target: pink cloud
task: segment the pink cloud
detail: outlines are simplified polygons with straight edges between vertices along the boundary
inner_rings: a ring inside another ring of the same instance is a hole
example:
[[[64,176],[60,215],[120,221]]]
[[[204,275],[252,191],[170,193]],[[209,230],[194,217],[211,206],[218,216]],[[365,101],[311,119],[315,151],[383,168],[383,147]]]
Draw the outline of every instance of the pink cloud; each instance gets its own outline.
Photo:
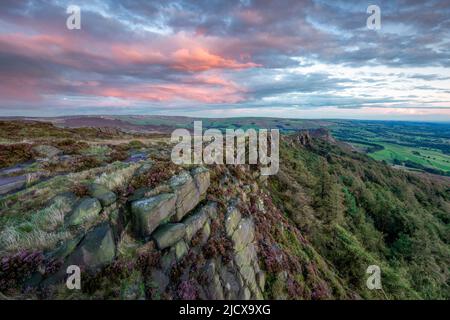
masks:
[[[234,60],[224,58],[218,55],[211,54],[208,50],[200,47],[190,49],[180,49],[173,53],[173,66],[175,69],[191,71],[204,71],[212,69],[239,69],[252,68],[260,66],[260,65],[251,62],[245,63],[240,63]]]
[[[10,72],[8,76],[11,86],[3,85],[0,89],[3,100],[7,97],[14,99],[38,99],[46,94],[75,94],[152,101],[187,100],[208,103],[233,103],[245,100],[245,90],[221,76],[221,70],[239,70],[258,67],[258,64],[251,62],[242,62],[211,52],[204,37],[189,38],[186,34],[179,34],[160,39],[151,44],[115,42],[111,43],[99,41],[92,43],[81,37],[70,38],[57,35],[28,35],[20,34],[0,34],[0,52],[26,57],[32,61],[39,61],[44,67],[51,64],[65,66],[66,70],[84,71],[88,70],[101,73],[106,70],[114,73],[117,68],[121,70],[139,69],[143,66],[158,65],[180,73],[172,83],[167,81],[162,83],[132,85],[125,81],[122,86],[108,84],[100,79],[85,79],[81,80],[65,78],[64,74],[54,70],[53,79],[44,74],[29,74],[24,68],[15,72]],[[213,74],[208,73],[213,70],[217,71]]]
[[[93,95],[118,98],[127,100],[127,99],[147,101],[156,101],[160,102],[165,101],[179,101],[183,100],[188,101],[194,101],[206,103],[236,103],[244,100],[243,91],[237,90],[233,87],[224,86],[220,87],[210,87],[190,85],[180,84],[167,84],[163,85],[143,85],[124,87],[119,88],[115,87],[97,88],[99,89],[88,92]]]

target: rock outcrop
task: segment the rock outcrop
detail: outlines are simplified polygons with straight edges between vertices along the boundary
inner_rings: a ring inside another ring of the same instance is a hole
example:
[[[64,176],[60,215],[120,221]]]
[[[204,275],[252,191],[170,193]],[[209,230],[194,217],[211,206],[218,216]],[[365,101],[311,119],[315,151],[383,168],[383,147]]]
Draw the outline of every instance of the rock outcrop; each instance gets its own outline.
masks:
[[[87,234],[72,254],[67,258],[67,265],[77,265],[91,271],[99,270],[101,267],[111,262],[115,256],[115,243],[113,237],[112,230],[108,223],[102,223]]]
[[[186,241],[190,241],[195,234],[205,226],[205,224],[216,211],[217,209],[217,203],[213,202],[209,202],[209,203],[199,209],[191,215],[186,217],[182,222],[186,227]]]
[[[114,265],[127,248],[126,240],[140,244],[134,259],[142,255],[138,262],[132,258],[126,262],[131,263],[135,268],[127,278],[122,280],[119,291],[121,299],[160,299],[167,295],[187,299],[261,299],[265,281],[265,273],[260,269],[255,242],[255,233],[253,219],[240,213],[236,199],[223,206],[215,201],[205,200],[210,184],[210,173],[206,168],[198,167],[190,171],[184,170],[167,180],[153,187],[144,187],[133,191],[127,201],[123,202],[116,194],[101,184],[93,183],[88,186],[88,195],[78,200],[74,194],[56,196],[53,201],[68,203],[64,227],[76,233],[74,237],[65,241],[56,249],[47,254],[48,259],[63,262],[59,270],[51,276],[45,277],[36,273],[28,283],[38,283],[42,286],[52,286],[64,282],[67,266],[76,265],[95,276],[105,267]],[[142,270],[135,267],[143,263],[148,265]],[[148,166],[139,170],[151,170],[151,166]]]
[[[153,237],[159,249],[162,250],[171,246],[175,244],[185,236],[186,232],[186,228],[184,224],[180,223],[168,223],[161,226],[153,233]]]
[[[209,172],[203,168],[192,170],[192,174],[186,171],[183,171],[169,180],[168,187],[173,193],[164,193],[141,199],[135,200],[131,203],[131,211],[134,228],[138,235],[145,238],[150,236],[155,229],[161,224],[170,220],[174,222],[180,222],[184,216],[197,206],[199,202],[203,199],[209,186]],[[142,190],[143,195],[149,190]]]
[[[171,193],[166,193],[155,196],[135,201],[131,204],[132,223],[137,234],[142,237],[149,237],[156,228],[163,222],[168,220],[175,213],[176,195]]]

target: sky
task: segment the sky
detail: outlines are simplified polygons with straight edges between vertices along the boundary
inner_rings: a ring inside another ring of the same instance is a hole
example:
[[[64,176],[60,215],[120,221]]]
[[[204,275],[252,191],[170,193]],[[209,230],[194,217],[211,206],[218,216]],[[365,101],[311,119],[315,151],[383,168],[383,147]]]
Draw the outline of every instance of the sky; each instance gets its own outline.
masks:
[[[363,1],[286,0],[268,1],[233,0],[147,1],[129,0],[47,1],[1,0],[0,5],[0,116],[49,116],[95,114],[147,114],[215,117],[260,116],[291,118],[336,118],[427,121],[450,121],[450,1]],[[366,13],[369,5],[379,5],[381,22],[379,30],[368,29],[366,22],[371,13]],[[80,29],[69,29],[66,23],[71,14],[66,12],[70,4],[80,7]]]

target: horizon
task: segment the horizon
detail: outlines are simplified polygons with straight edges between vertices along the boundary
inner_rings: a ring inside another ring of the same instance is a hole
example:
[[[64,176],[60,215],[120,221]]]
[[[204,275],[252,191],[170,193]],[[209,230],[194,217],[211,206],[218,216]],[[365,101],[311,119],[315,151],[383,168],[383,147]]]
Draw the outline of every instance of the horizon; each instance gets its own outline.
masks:
[[[322,121],[349,121],[372,122],[398,122],[417,123],[440,124],[450,124],[450,120],[394,120],[367,119],[347,118],[300,118],[280,117],[258,116],[241,116],[219,117],[197,116],[190,116],[155,114],[113,114],[109,115],[105,114],[70,114],[72,115],[54,116],[4,116],[0,115],[0,120],[11,118],[36,119],[60,118],[83,117],[113,117],[111,118],[120,117],[159,117],[174,118],[178,117],[192,119],[192,120],[213,119],[270,119],[293,120]]]
[[[157,1],[65,1],[23,1],[3,1],[0,6],[0,117],[58,117],[72,115],[156,115],[212,118],[267,117],[286,119],[396,121],[449,123],[450,116],[450,3],[439,1],[412,4],[405,1],[379,1],[380,15],[379,28],[369,28],[369,2],[312,0],[296,1],[194,1],[174,0],[161,3]],[[69,28],[78,18],[79,26]],[[70,5],[78,5],[78,15]]]

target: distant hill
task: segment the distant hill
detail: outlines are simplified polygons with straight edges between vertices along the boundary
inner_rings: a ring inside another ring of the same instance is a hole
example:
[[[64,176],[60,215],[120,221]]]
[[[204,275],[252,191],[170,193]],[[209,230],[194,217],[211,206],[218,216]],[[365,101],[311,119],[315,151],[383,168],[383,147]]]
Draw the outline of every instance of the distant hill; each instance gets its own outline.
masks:
[[[354,150],[366,153],[374,159],[386,162],[399,168],[423,171],[440,175],[450,175],[450,123],[444,123],[347,120],[294,119],[253,117],[223,118],[198,118],[175,116],[143,115],[97,115],[93,116],[74,116],[35,118],[31,117],[11,118],[6,119],[28,120],[50,122],[58,127],[69,128],[91,127],[96,128],[113,128],[121,130],[127,133],[159,133],[168,134],[177,128],[183,128],[192,129],[194,120],[201,120],[204,129],[215,128],[223,130],[240,128],[244,129],[255,128],[278,129],[285,133],[295,132],[301,130],[317,129],[321,128],[329,130],[336,139],[350,144]]]

